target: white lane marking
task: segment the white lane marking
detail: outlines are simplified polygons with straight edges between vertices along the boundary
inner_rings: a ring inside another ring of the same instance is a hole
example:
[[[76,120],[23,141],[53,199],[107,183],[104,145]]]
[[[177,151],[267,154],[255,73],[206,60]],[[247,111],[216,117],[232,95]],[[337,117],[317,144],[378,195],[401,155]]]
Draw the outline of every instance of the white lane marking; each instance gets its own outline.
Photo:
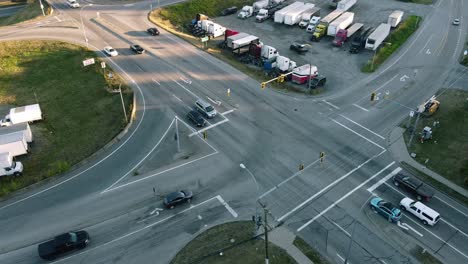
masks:
[[[232,110],[228,110],[220,114],[223,116],[226,115],[235,111],[235,109],[230,109]]]
[[[402,82],[405,82],[409,77],[410,76],[404,75],[400,78],[401,83]]]
[[[447,205],[451,207],[458,212],[466,217],[468,217],[468,214],[467,214],[464,212],[458,209],[452,205],[438,197],[439,196],[435,196],[432,198],[435,198]]]
[[[376,188],[377,188],[389,179],[395,175],[400,171],[403,170],[399,167],[397,168],[386,176],[373,185],[366,190],[370,192],[372,193]]]
[[[375,158],[379,157],[381,155],[387,151],[383,149],[383,151],[376,155],[375,155],[356,167],[344,175],[337,179],[327,186],[297,206],[279,218],[278,221],[281,221],[305,205],[315,198],[335,185],[346,178],[353,173],[369,162]]]
[[[219,195],[216,197],[221,204],[224,205],[224,206],[231,214],[234,218],[237,218],[238,216],[237,212],[236,212],[231,208],[227,202],[225,202],[223,198]]]
[[[62,258],[60,260],[50,263],[57,263],[84,254],[102,247],[106,246],[110,244],[126,238],[142,231],[147,229],[164,222],[184,213],[192,209],[200,206],[213,200],[218,199],[219,201],[220,196],[218,195],[216,196],[211,198],[200,203],[185,209],[173,215],[167,217],[154,223],[148,225],[131,232],[100,245],[87,249],[89,250],[82,251],[76,254],[72,255],[68,257]]]
[[[397,226],[405,230],[409,230],[409,229],[406,225],[402,225],[400,221],[398,221],[397,224]]]
[[[413,231],[414,232],[421,237],[423,237],[423,234],[417,231],[416,229],[405,223],[403,223],[400,225],[398,221],[398,225],[404,229]]]
[[[398,77],[398,74],[395,75],[390,79],[383,84],[379,87],[376,89],[372,91],[375,92],[376,92],[383,88],[389,83],[393,81],[394,79]],[[365,95],[365,96],[358,100],[357,102],[358,102],[364,99],[369,98],[370,95]]]
[[[336,255],[344,262],[346,260],[344,258],[337,253]],[[351,264],[349,261],[347,262],[350,264]]]
[[[181,99],[174,94],[171,95],[181,102],[183,102]],[[189,108],[190,108],[190,107],[189,106]]]
[[[156,213],[156,215],[159,215],[159,211],[163,211],[163,209],[159,208],[155,208],[154,210],[150,212],[150,215],[154,215],[152,214]]]
[[[186,91],[192,95],[194,97],[198,99],[199,97],[194,93],[187,88],[181,84],[176,80],[172,80]]]
[[[161,84],[156,80],[153,78],[152,77],[152,81],[159,85]]]
[[[331,209],[339,203],[345,199],[370,181],[386,170],[390,167],[396,162],[394,161],[393,161],[381,170],[366,180],[349,192],[333,203],[328,207],[306,223],[297,229],[297,232],[303,231],[302,230],[313,222]]]
[[[222,102],[217,100],[215,100],[211,98],[208,96],[206,96],[208,100],[217,105],[220,106]]]
[[[330,119],[334,122],[348,130],[359,136],[367,141],[383,150],[386,149],[373,141],[365,137],[357,132],[346,126],[342,124],[334,119]]]
[[[179,79],[188,84],[191,84],[193,82],[189,79],[183,78],[184,77],[179,77]]]
[[[468,237],[468,234],[465,233],[459,229],[449,222],[447,221],[443,218],[439,219],[444,222],[451,227],[459,232],[466,237]]]
[[[385,137],[382,136],[367,128],[356,122],[345,116],[341,114],[340,115],[340,116],[346,119],[356,125],[364,129],[378,137],[384,140],[385,140]]]
[[[424,50],[430,41],[433,36],[433,34],[430,35],[430,36],[423,47],[419,52],[420,53]],[[427,50],[426,52],[427,55]],[[430,49],[426,49],[428,50]]]
[[[124,7],[131,7],[135,4],[125,4]]]
[[[126,177],[136,169],[141,163],[145,161],[148,156],[155,150],[166,136],[170,129],[174,123],[175,121],[175,117],[171,122],[166,130],[159,140],[147,154],[133,167],[121,177],[116,181],[108,187],[103,191],[102,190],[101,194],[106,192]]]
[[[221,124],[229,121],[229,118],[228,120],[227,118],[223,120],[211,125],[197,131],[190,134],[189,133],[189,137],[192,137],[193,136],[201,133],[217,126]]]
[[[111,156],[122,148],[133,136],[138,130],[140,126],[144,119],[146,111],[146,103],[144,95],[139,85],[134,82],[135,85],[142,99],[143,109],[141,118],[135,128],[126,140],[113,151],[103,158],[84,170],[69,178],[63,181],[53,185],[32,195],[26,197],[1,207],[0,206],[0,210],[4,209],[21,202],[36,196],[50,190],[67,182],[83,174],[97,166],[106,160]],[[128,80],[133,81],[130,75],[117,64],[110,58],[107,59],[126,76]],[[90,46],[94,48],[99,51],[102,55],[106,55],[96,47],[90,44]]]
[[[61,21],[58,17],[59,16],[54,16],[54,17],[58,22],[62,22]]]
[[[323,101],[322,99],[322,101],[336,109],[341,109],[339,107],[329,102],[324,99]]]
[[[361,106],[354,103],[352,105],[364,111],[369,112],[369,110]]]
[[[336,221],[331,220],[332,223],[336,226],[344,233],[349,237],[351,237],[351,234],[348,233],[350,232],[348,232],[342,227],[335,222]]]
[[[272,188],[261,195],[258,199],[260,199],[267,195],[278,188],[282,185],[289,181],[290,180],[302,174],[302,172],[306,170],[311,166],[321,160],[319,159],[316,160],[304,167],[304,169],[295,173],[291,176],[281,182]]]

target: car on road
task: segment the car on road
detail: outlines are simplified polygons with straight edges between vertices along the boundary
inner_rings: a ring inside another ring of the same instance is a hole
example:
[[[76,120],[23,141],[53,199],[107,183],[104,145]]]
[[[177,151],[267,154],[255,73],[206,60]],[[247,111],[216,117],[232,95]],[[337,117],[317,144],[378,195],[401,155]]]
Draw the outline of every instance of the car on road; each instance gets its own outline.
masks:
[[[86,231],[82,230],[83,231],[69,232],[65,233],[55,237],[52,239],[43,243],[39,244],[38,249],[39,256],[43,259],[48,260],[52,260],[65,253],[79,249],[82,249],[86,247],[90,241],[89,235]]]
[[[143,54],[145,51],[140,45],[136,44],[132,44],[130,47],[131,50],[138,54]]]
[[[67,3],[69,7],[74,8],[79,8],[80,6],[78,2],[74,0],[68,0]]]
[[[370,204],[371,209],[375,212],[380,214],[386,218],[389,222],[396,222],[400,220],[402,216],[400,209],[399,209],[389,202],[384,201],[381,197],[375,197],[371,199]]]
[[[227,8],[223,10],[222,9],[221,16],[225,16],[229,15],[234,14],[237,12],[238,8],[235,6]]]
[[[104,52],[109,56],[114,57],[112,56],[117,56],[118,54],[117,50],[116,50],[110,46],[106,46],[105,48],[104,46]]]
[[[204,126],[206,121],[205,120],[202,115],[202,114],[195,110],[191,110],[187,115],[188,119],[195,125],[199,127],[203,127]]]
[[[461,19],[457,18],[453,20],[452,24],[455,25],[460,25],[460,20]]]
[[[213,106],[207,102],[201,99],[200,99],[195,102],[195,106],[199,112],[200,112],[208,118],[214,118],[217,114],[217,113]]]
[[[415,201],[407,197],[404,197],[400,202],[400,207],[403,211],[407,211],[409,212],[421,220],[424,225],[428,225],[433,226],[440,220],[440,214],[435,211],[422,203],[418,201]]]
[[[295,52],[302,54],[300,53],[304,53],[308,51],[308,49],[305,44],[304,44],[297,42],[293,42],[290,46],[290,50],[297,51]]]
[[[169,194],[164,198],[163,202],[165,207],[168,208],[174,208],[176,205],[187,202],[190,202],[193,197],[193,193],[190,191],[186,190],[182,190],[180,191],[174,192]]]
[[[423,182],[416,178],[403,173],[399,173],[393,177],[393,182],[395,186],[400,187],[401,187],[414,194],[419,201],[423,200],[428,201],[432,198],[434,194],[434,190],[423,183]]]
[[[155,36],[155,35],[159,35],[160,33],[158,29],[156,28],[148,28],[147,31],[149,34]]]

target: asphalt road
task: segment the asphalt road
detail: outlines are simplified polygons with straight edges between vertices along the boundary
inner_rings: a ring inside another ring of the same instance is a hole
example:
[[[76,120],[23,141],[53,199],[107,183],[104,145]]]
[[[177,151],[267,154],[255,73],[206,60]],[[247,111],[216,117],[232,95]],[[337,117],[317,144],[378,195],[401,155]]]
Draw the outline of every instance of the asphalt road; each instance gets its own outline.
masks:
[[[63,1],[50,1],[57,9],[54,16],[40,21],[0,30],[0,40],[37,38],[60,39],[88,46],[103,56],[101,49],[109,44],[118,50],[119,56],[105,59],[134,87],[137,100],[136,120],[118,143],[101,152],[90,162],[48,184],[23,192],[0,204],[0,263],[38,263],[37,244],[67,230],[86,229],[91,233],[92,243],[87,249],[57,260],[61,263],[147,263],[157,258],[159,263],[168,263],[177,251],[199,232],[215,224],[238,219],[250,219],[256,210],[255,201],[259,195],[261,203],[266,205],[275,223],[286,225],[338,263],[346,256],[350,235],[355,234],[350,257],[350,263],[401,263],[416,262],[408,252],[418,244],[434,253],[446,263],[465,263],[468,258],[468,250],[464,245],[468,240],[467,209],[439,192],[429,205],[441,213],[442,221],[435,227],[423,227],[413,216],[405,215],[402,221],[408,229],[389,223],[369,210],[368,201],[374,193],[396,204],[406,194],[392,185],[388,175],[400,170],[387,151],[390,131],[417,105],[443,87],[467,85],[459,80],[466,78],[466,70],[456,63],[466,37],[467,24],[463,20],[459,27],[451,26],[451,20],[468,12],[468,5],[460,0],[442,0],[437,3],[418,31],[379,71],[329,96],[317,98],[283,94],[269,89],[261,90],[257,81],[164,31],[157,37],[147,35],[145,29],[151,25],[146,18],[150,2],[111,6],[82,4],[82,9],[69,9]],[[198,97],[212,102],[220,115],[209,120],[209,126],[198,131],[188,123],[185,116]],[[193,190],[196,196],[192,203],[173,210],[163,210],[161,195],[184,187]],[[142,55],[135,55],[128,48],[131,43],[138,43],[148,51]],[[254,176],[259,185],[259,191],[250,175],[238,166],[243,162]],[[369,102],[370,92],[378,90],[380,101]],[[180,151],[174,138],[177,125],[180,141]],[[317,159],[321,151],[327,153],[323,163]],[[300,163],[305,164],[305,170],[297,172]],[[201,131],[207,131],[207,140],[202,139]]]

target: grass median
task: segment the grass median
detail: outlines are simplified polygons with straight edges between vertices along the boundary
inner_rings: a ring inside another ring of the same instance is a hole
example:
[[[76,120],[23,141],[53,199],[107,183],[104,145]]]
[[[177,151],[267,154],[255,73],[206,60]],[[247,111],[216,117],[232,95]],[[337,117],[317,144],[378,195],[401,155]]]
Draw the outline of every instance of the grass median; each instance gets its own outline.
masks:
[[[397,29],[395,29],[381,46],[373,57],[362,67],[361,72],[374,72],[380,65],[384,63],[386,59],[390,57],[399,47],[403,45],[406,41],[418,28],[421,23],[422,18],[418,16],[411,15],[407,19],[400,23]]]
[[[0,18],[0,26],[6,26],[34,19],[39,18],[43,16],[42,11],[40,7],[40,2],[37,0],[26,0],[26,6],[12,16],[4,17]],[[44,11],[46,15],[49,15],[52,11],[51,7],[48,5],[46,1],[43,1]]]
[[[317,251],[308,244],[301,238],[297,236],[293,242],[294,245],[305,255],[315,264],[329,264],[329,262]]]
[[[21,161],[24,166],[23,176],[17,177],[0,177],[0,197],[42,180],[67,171],[70,167],[96,152],[114,138],[126,125],[119,93],[112,93],[112,89],[117,89],[123,81],[115,73],[112,79],[104,76],[99,62],[94,65],[83,67],[82,61],[87,58],[93,58],[97,59],[96,54],[81,47],[66,43],[53,41],[12,41],[10,42],[0,42],[0,68],[2,72],[0,76],[0,104],[3,110],[2,115],[7,114],[9,107],[39,103],[46,119],[31,125],[34,141],[30,148],[31,153],[17,157],[16,161]],[[131,112],[133,94],[130,88],[123,84],[122,89],[127,113]],[[107,67],[107,73],[111,70]]]
[[[256,227],[252,221],[239,221],[218,225],[207,230],[188,243],[174,258],[170,264],[187,264],[191,263],[210,264],[234,264],[238,263],[247,264],[255,264],[265,262],[264,244],[264,240],[259,238],[254,237]],[[271,264],[293,264],[297,262],[282,249],[270,243],[269,246],[269,259]]]

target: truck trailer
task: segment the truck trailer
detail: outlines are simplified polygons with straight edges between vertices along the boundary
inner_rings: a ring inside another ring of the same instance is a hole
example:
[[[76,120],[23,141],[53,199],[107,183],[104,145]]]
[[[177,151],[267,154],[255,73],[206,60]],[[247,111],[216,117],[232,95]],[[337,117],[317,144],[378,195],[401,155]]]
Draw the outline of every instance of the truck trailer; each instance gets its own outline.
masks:
[[[401,21],[404,14],[404,12],[399,10],[395,10],[389,15],[388,19],[387,24],[389,24],[394,28],[398,26],[398,25]]]
[[[291,81],[297,84],[303,84],[307,82],[318,74],[318,70],[316,66],[310,64],[306,64],[293,69],[292,77]]]
[[[28,146],[23,132],[14,132],[16,133],[11,133],[6,135],[2,135],[0,138],[0,153],[8,152],[14,157],[26,154],[28,153]]]
[[[11,108],[9,114],[5,116],[5,118],[0,121],[0,126],[10,126],[14,124],[17,124],[27,122],[32,122],[43,119],[42,118],[42,113],[39,104],[35,104],[31,105],[27,105],[21,107]]]
[[[283,23],[284,21],[284,17],[286,13],[298,7],[299,6],[304,6],[304,4],[306,3],[297,1],[279,10],[274,13],[274,22],[279,23]]]
[[[235,50],[249,45],[252,43],[257,43],[259,42],[259,38],[255,36],[251,35],[250,35],[243,38],[232,41],[232,49]]]
[[[345,12],[338,18],[328,25],[327,34],[329,36],[335,36],[339,29],[345,29],[351,25],[353,21],[354,17],[354,13],[352,12]]]
[[[21,162],[16,162],[13,160],[13,156],[8,152],[2,152],[4,153],[0,153],[0,177],[3,176],[18,176],[22,174],[23,170],[23,166]]]
[[[339,10],[346,11],[350,9],[350,8],[356,4],[357,0],[341,0],[341,1],[337,3],[337,9]]]
[[[332,22],[345,12],[341,11],[343,10],[334,10],[334,11],[330,13],[326,16],[322,18],[319,24],[315,29],[312,35],[311,39],[317,41],[321,39],[326,33],[327,35],[327,29],[330,23]]]
[[[345,42],[353,35],[360,30],[363,26],[363,24],[361,23],[355,23],[350,27],[346,29],[339,29],[336,35],[335,34],[335,39],[334,39],[332,44],[335,46],[339,47],[343,46],[344,42]]]
[[[316,5],[307,3],[302,6],[296,8],[286,13],[284,19],[284,24],[289,25],[293,25],[299,23],[301,19],[303,13],[313,8]]]
[[[233,42],[236,40],[244,38],[248,36],[249,36],[249,34],[242,32],[241,32],[234,35],[227,37],[226,41],[226,45],[227,47],[232,49],[233,47]]]
[[[264,9],[268,7],[269,3],[269,0],[260,0],[262,1],[257,1],[253,3],[252,8],[253,6],[253,12],[254,14],[258,13],[260,9]]]
[[[389,35],[390,31],[391,25],[386,23],[381,23],[376,29],[367,39],[365,47],[366,49],[373,50],[375,51],[387,37]]]
[[[2,135],[7,135],[13,133],[22,132],[27,143],[31,143],[33,140],[33,136],[30,127],[28,123],[21,123],[19,124],[14,125],[7,127],[1,127],[0,130],[0,137],[4,136]]]
[[[299,27],[301,28],[305,28],[309,25],[310,21],[313,16],[319,16],[320,14],[320,10],[322,10],[318,7],[315,7],[303,13],[301,17],[301,21],[299,23]]]
[[[349,51],[351,53],[359,53],[361,49],[362,49],[365,47],[366,41],[368,37],[373,31],[374,28],[372,27],[366,27],[353,37],[353,39],[351,43],[351,47]]]

